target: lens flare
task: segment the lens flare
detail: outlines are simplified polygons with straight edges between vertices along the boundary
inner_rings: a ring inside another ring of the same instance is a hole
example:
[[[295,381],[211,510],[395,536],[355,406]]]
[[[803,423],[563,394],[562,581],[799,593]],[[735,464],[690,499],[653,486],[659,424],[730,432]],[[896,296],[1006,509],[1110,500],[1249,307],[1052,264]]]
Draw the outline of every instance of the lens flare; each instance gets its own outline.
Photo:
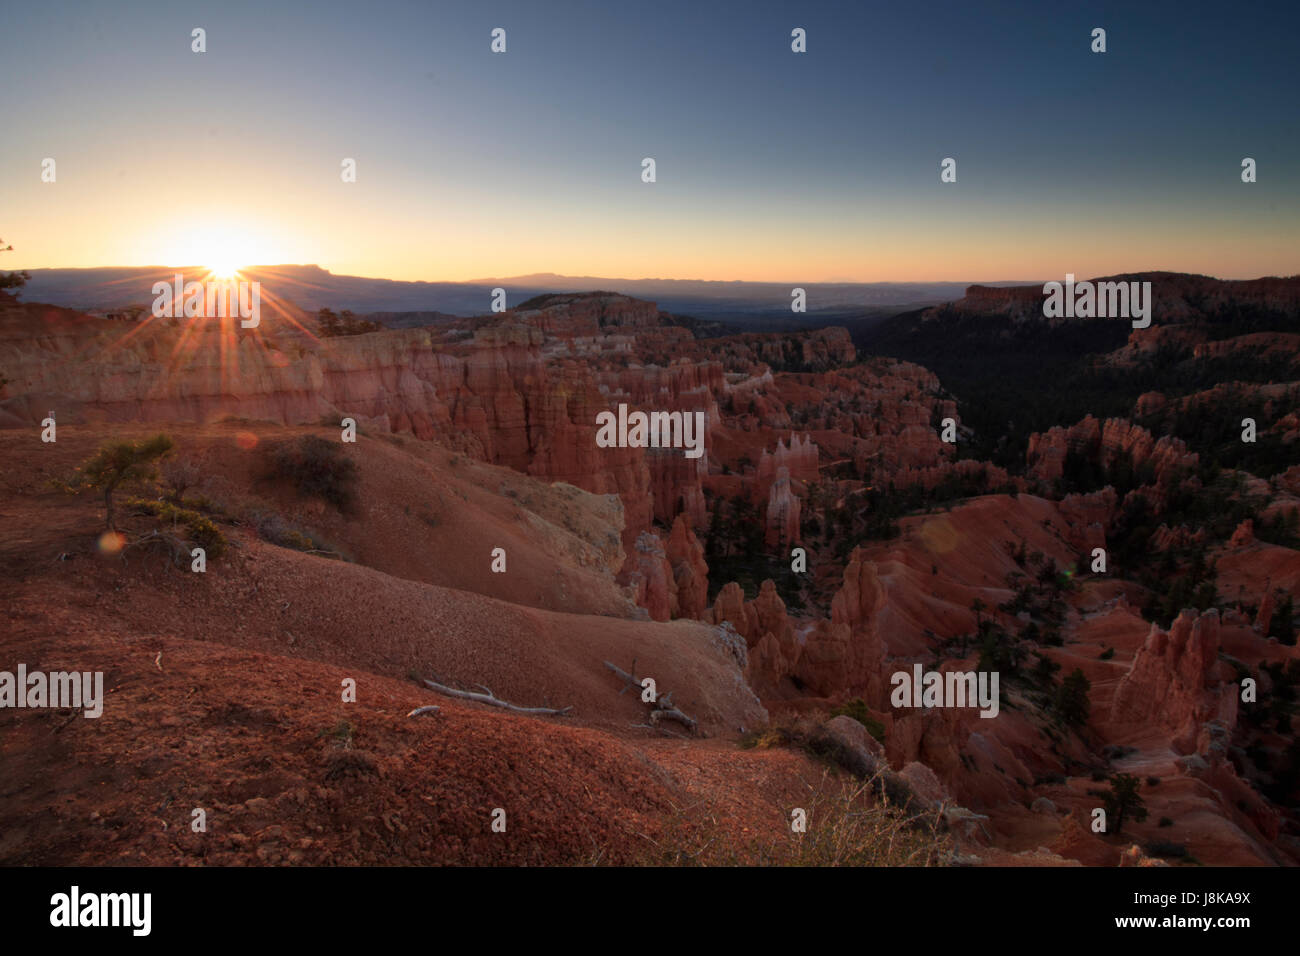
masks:
[[[101,554],[110,555],[115,555],[121,552],[126,545],[126,539],[124,535],[116,531],[109,530],[103,533],[98,540],[98,548]]]

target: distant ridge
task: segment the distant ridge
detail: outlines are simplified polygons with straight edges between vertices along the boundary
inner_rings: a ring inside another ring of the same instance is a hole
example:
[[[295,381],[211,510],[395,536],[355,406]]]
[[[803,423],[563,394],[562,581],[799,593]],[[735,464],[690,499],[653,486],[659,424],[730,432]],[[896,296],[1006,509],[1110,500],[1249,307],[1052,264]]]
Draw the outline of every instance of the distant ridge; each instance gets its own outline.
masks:
[[[795,326],[810,324],[810,320],[790,313],[791,289],[798,285],[807,291],[809,317],[825,311],[919,307],[955,300],[964,295],[969,282],[906,283],[830,283],[641,279],[617,279],[547,273],[459,282],[428,282],[336,275],[312,263],[247,267],[240,275],[258,281],[272,293],[310,312],[325,307],[364,313],[442,313],[464,317],[489,312],[493,288],[505,288],[510,308],[540,294],[608,290],[656,302],[665,310],[684,315],[713,318],[753,315],[783,318]],[[204,267],[154,266],[30,270],[32,278],[22,293],[23,300],[94,311],[118,309],[151,303],[153,282],[171,280],[177,270],[201,279]]]

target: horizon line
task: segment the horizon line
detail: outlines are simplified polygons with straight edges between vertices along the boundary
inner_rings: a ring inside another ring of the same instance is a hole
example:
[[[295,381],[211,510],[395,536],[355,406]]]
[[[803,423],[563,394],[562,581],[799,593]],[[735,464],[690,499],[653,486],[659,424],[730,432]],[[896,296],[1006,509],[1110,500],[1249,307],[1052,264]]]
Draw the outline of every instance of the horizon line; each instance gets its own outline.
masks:
[[[317,263],[244,264],[236,270],[317,269],[333,277],[416,284],[477,285],[506,282],[519,282],[540,278],[626,282],[694,283],[720,285],[819,285],[872,286],[934,284],[957,285],[1034,285],[1056,279],[900,279],[878,280],[842,279],[793,280],[759,279],[712,279],[648,276],[637,278],[623,276],[575,275],[545,271],[506,276],[459,279],[402,279],[386,276],[364,275],[333,271]],[[63,271],[81,272],[119,270],[207,270],[209,266],[197,264],[181,265],[147,264],[139,265],[17,267],[0,271],[46,272]],[[1091,278],[1105,278],[1114,276],[1159,274],[1207,278],[1229,282],[1300,278],[1300,273],[1289,275],[1222,276],[1166,269],[1135,269]]]

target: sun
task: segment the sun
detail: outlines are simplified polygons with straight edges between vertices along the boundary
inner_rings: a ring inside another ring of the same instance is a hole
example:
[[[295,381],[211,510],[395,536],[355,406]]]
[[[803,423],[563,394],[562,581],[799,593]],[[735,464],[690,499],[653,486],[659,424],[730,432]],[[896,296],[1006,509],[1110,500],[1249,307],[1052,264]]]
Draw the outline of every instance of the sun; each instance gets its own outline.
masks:
[[[238,273],[239,266],[232,260],[219,257],[210,260],[208,265],[209,273],[213,278],[220,279],[234,279]]]

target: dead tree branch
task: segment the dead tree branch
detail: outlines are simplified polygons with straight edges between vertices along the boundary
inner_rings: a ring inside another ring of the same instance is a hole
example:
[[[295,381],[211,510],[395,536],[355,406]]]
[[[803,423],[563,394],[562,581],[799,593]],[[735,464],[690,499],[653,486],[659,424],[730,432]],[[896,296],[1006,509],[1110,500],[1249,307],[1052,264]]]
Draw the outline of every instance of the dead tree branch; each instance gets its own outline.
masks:
[[[122,549],[120,553],[121,560],[125,563],[127,553],[137,548],[149,550],[157,550],[161,547],[168,555],[173,563],[179,566],[183,566],[190,553],[190,546],[178,537],[163,531],[155,530],[144,534],[128,542]]]
[[[651,723],[657,726],[660,720],[672,720],[680,723],[693,732],[696,728],[696,721],[678,709],[670,708],[653,710],[649,716]]]
[[[479,693],[461,690],[426,679],[422,683],[436,692],[449,696],[473,701],[498,707],[519,713],[541,715],[564,716],[572,710],[571,706],[557,709],[544,707],[531,708],[519,706],[500,699],[490,693]]]
[[[697,722],[674,705],[672,701],[672,691],[656,695],[655,701],[646,703],[651,709],[649,716],[649,725],[666,733],[666,729],[659,726],[661,721],[670,720],[678,722],[692,732],[697,731]],[[635,676],[635,659],[630,672],[625,671],[608,661],[604,661],[605,666],[625,682],[625,687],[620,690],[620,695],[633,687],[639,694],[642,689],[642,681]]]

